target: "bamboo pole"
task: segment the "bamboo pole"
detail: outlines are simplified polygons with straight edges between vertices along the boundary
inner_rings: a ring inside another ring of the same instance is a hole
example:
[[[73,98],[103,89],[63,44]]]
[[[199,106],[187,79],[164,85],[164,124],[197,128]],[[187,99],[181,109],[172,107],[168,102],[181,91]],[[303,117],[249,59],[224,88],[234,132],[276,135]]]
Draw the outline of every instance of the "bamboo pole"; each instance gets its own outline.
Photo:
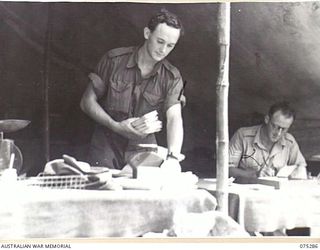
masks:
[[[229,172],[228,167],[228,163],[229,159],[228,154],[229,143],[228,124],[228,101],[229,79],[229,58],[230,36],[230,3],[226,2],[219,4],[218,23],[218,44],[220,48],[219,76],[216,85],[216,127],[216,137],[217,165],[217,199],[218,205],[217,209],[223,213],[228,214],[228,176]]]

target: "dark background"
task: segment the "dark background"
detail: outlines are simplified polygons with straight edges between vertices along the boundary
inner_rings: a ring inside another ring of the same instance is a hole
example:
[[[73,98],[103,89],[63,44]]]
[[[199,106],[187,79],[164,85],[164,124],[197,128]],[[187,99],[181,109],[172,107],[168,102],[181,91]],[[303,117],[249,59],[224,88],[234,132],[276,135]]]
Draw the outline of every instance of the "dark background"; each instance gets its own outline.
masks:
[[[79,107],[80,98],[88,82],[88,74],[107,50],[118,47],[137,45],[143,43],[143,29],[152,14],[164,7],[180,16],[186,29],[186,33],[168,59],[177,67],[188,82],[185,92],[187,104],[183,111],[185,132],[183,151],[187,158],[183,163],[184,170],[191,170],[200,176],[213,176],[215,172],[215,88],[218,72],[219,49],[217,45],[217,21],[218,3],[188,4],[97,3],[79,3],[1,2],[0,7],[0,119],[27,119],[32,121],[29,126],[17,132],[5,134],[5,138],[12,138],[22,151],[24,158],[24,167],[31,176],[43,170],[45,162],[44,151],[44,59],[45,37],[47,28],[48,6],[51,5],[52,36],[50,42],[51,48],[49,74],[50,159],[60,158],[64,152],[81,160],[86,159],[88,145],[93,127],[93,122],[83,114]],[[316,2],[296,3],[231,3],[230,87],[229,94],[229,125],[230,137],[239,126],[257,124],[270,105],[275,101],[285,99],[290,101],[298,112],[297,120],[291,130],[298,141],[307,159],[320,152],[320,113],[319,83],[320,75],[320,4]]]

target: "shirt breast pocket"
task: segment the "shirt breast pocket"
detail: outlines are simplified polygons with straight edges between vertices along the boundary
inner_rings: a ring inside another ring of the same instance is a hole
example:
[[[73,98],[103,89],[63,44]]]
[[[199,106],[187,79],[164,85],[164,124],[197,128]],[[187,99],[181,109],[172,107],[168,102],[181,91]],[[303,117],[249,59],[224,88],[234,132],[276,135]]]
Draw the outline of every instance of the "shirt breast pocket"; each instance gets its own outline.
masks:
[[[108,97],[107,104],[108,102],[108,107],[110,110],[122,112],[127,113],[129,112],[132,90],[133,83],[121,80],[117,80],[113,81],[114,80],[110,81],[110,87],[108,93]]]

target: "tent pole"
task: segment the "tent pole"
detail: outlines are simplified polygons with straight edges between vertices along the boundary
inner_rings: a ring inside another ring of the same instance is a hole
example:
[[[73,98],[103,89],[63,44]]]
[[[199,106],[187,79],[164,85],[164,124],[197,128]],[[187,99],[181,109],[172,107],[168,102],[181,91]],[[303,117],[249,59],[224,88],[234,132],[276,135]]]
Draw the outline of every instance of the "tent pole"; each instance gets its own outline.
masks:
[[[228,176],[229,172],[228,167],[229,158],[228,153],[229,144],[228,121],[228,101],[229,79],[229,58],[230,36],[230,3],[227,2],[219,4],[218,23],[218,43],[220,50],[219,75],[216,85],[216,131],[217,171],[217,192],[218,210],[228,215]]]

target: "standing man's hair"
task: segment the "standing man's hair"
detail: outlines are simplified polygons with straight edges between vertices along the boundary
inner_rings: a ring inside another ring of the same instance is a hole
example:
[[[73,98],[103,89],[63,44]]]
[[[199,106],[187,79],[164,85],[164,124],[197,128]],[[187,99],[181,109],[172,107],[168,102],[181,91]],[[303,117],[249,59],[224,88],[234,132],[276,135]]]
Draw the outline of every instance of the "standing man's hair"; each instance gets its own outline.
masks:
[[[281,111],[282,114],[287,117],[293,117],[294,120],[296,116],[295,110],[290,106],[290,104],[286,101],[281,101],[283,102],[278,102],[274,104],[270,107],[269,112],[268,114],[270,118],[271,118],[274,113],[278,111]]]
[[[178,16],[170,12],[164,8],[163,8],[157,13],[149,20],[148,27],[151,31],[152,32],[156,29],[157,25],[162,23],[166,23],[167,25],[177,29],[180,29],[180,36],[183,36],[184,32],[184,29],[181,21],[178,17]]]

